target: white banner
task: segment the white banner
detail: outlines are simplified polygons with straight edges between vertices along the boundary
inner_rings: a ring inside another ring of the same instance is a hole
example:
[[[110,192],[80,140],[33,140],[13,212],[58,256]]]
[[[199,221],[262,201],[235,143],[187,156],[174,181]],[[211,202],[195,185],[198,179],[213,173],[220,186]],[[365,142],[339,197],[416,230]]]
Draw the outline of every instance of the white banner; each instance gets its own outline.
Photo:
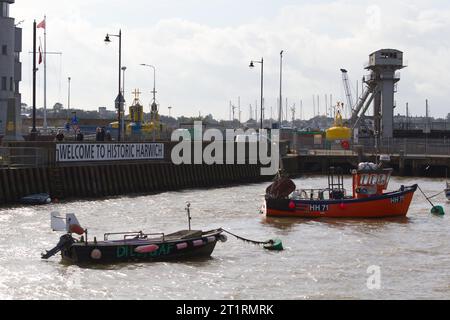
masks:
[[[110,144],[106,143],[96,144],[82,144],[56,144],[56,161],[59,162],[105,161],[126,160],[160,160],[164,159],[164,143],[126,143]]]

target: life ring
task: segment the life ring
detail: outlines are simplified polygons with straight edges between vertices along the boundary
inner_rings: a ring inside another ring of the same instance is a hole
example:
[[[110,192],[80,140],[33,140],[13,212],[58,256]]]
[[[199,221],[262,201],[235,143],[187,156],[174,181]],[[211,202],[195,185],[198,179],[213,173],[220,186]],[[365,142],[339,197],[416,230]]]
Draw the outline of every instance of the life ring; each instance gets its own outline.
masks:
[[[343,149],[348,150],[350,149],[350,146],[349,141],[345,140],[341,142],[341,145]]]
[[[90,255],[92,259],[96,260],[100,260],[102,257],[102,253],[99,249],[95,249],[91,251],[91,255]]]

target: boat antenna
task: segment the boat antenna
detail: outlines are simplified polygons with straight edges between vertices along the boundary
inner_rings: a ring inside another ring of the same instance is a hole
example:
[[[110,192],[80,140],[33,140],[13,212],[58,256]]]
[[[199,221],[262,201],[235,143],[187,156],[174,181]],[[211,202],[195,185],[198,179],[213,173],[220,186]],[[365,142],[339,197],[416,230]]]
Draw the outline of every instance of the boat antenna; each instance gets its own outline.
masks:
[[[192,219],[190,213],[190,208],[191,204],[188,202],[185,209],[187,213],[188,217],[188,221],[189,231],[191,231],[191,221]]]

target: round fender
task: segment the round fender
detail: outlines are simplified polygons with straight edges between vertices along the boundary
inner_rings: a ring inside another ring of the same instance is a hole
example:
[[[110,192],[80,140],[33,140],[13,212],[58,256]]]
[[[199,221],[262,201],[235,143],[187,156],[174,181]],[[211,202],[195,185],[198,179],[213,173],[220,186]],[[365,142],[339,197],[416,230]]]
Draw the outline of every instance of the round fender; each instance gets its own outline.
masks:
[[[159,247],[158,245],[151,244],[153,245],[140,246],[135,248],[134,251],[137,253],[151,253],[156,251],[160,248]]]
[[[226,235],[222,234],[219,235],[219,240],[224,243],[226,242],[228,238],[227,237]]]

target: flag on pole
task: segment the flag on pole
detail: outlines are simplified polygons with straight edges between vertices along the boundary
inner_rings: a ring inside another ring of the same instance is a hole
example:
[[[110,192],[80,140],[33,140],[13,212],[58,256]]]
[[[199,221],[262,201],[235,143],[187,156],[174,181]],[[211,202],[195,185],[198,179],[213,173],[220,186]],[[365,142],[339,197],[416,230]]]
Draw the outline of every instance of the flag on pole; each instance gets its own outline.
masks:
[[[45,19],[37,25],[37,28],[41,28],[45,29],[46,27],[46,23]]]
[[[41,47],[39,45],[39,59],[38,64],[41,64],[43,60],[42,57]]]
[[[42,46],[41,41],[41,39],[38,40],[40,41],[39,48],[39,59],[38,64],[41,64],[43,60],[42,55],[41,44]]]

